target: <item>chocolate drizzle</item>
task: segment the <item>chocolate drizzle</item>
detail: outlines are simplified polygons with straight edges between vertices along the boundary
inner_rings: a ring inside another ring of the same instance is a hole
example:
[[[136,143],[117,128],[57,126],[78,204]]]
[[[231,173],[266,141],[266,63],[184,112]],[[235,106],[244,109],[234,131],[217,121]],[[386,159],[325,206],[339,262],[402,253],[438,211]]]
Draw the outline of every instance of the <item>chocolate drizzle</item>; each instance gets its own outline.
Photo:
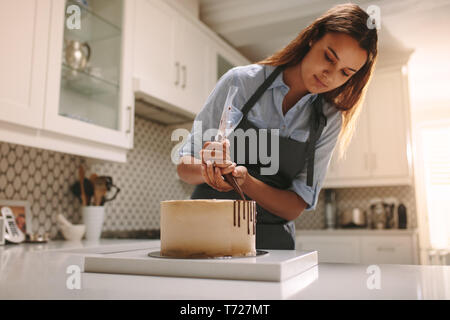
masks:
[[[247,232],[250,236],[250,222],[252,222],[253,230],[253,235],[255,235],[256,225],[256,202],[251,200],[234,200],[233,207],[233,225],[235,228],[236,224],[236,214],[237,216],[237,226],[240,227],[240,210],[241,206],[240,205],[242,201],[243,220],[247,220]],[[246,212],[247,210],[247,214],[246,216]]]

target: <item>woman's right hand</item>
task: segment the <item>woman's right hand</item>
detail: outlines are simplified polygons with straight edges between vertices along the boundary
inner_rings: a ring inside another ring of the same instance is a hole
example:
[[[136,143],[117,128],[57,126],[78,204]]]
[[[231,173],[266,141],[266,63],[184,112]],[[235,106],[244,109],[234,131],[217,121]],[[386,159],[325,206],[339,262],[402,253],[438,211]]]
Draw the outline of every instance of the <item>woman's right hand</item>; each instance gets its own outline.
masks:
[[[202,171],[201,171],[204,181],[213,188],[220,191],[228,191],[229,185],[224,180],[223,175],[233,172],[237,165],[230,160],[230,153],[229,149],[230,145],[229,140],[226,139],[222,142],[207,141],[200,152],[200,154],[202,161]]]

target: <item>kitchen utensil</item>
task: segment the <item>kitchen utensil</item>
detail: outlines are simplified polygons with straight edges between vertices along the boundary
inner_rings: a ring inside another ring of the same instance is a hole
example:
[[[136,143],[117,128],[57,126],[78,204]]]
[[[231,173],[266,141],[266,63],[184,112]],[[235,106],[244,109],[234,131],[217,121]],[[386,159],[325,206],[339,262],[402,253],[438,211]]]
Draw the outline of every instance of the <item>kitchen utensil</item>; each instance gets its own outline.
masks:
[[[104,202],[107,191],[106,182],[105,184],[103,180],[97,179],[94,189],[94,198],[95,200],[94,205],[99,206],[104,204]]]
[[[219,125],[218,131],[215,137],[215,141],[220,142],[224,141],[228,136],[231,131],[231,121],[229,120],[231,108],[232,101],[237,92],[238,88],[234,86],[230,86],[225,103]],[[244,201],[246,200],[245,196],[242,190],[232,173],[224,174],[224,179],[228,182]]]
[[[65,39],[64,41],[65,43],[64,56],[66,64],[73,69],[77,71],[83,71],[86,67],[91,55],[91,48],[87,42],[82,42],[75,40],[69,40]]]
[[[386,221],[387,217],[385,208],[384,203],[380,198],[374,198],[369,201],[369,209],[371,217],[372,224],[372,228],[375,229],[384,229],[386,225]]]
[[[80,165],[79,170],[80,191],[80,194],[82,205],[85,206],[87,205],[87,199],[84,186],[85,174],[84,169],[82,165]]]
[[[104,205],[104,203],[114,200],[117,196],[120,191],[120,189],[118,186],[114,185],[112,177],[108,176],[99,176],[95,179],[97,184],[106,186],[106,190],[105,192],[104,187],[100,187],[104,189],[102,189],[102,197],[100,205]],[[115,192],[112,197],[107,198],[105,194],[113,189],[114,187],[115,191]]]
[[[326,228],[329,229],[334,229],[336,225],[336,194],[334,190],[330,189],[326,189],[325,192],[325,220]]]
[[[84,235],[86,228],[86,226],[82,224],[78,225],[74,225],[67,220],[62,214],[58,214],[57,219],[57,224],[63,235],[66,240],[73,241],[78,241],[82,239]]]
[[[94,172],[89,178],[89,180],[94,189],[94,193],[93,200],[95,206],[95,185],[97,177],[97,176]],[[91,205],[92,205],[92,204],[89,198],[88,204]]]
[[[90,180],[86,178],[84,178],[84,189],[86,196],[87,204],[90,204],[91,198],[93,197],[94,193],[94,189],[92,184]],[[72,192],[80,201],[82,204],[81,193],[81,185],[79,181],[78,180],[73,184],[71,186],[71,190]]]
[[[398,228],[401,229],[406,229],[407,227],[407,210],[404,204],[402,202],[398,207],[397,211],[398,219]]]
[[[397,210],[399,203],[398,199],[394,197],[389,197],[384,199],[384,203],[386,214],[386,228],[389,229],[393,229],[398,228],[398,221]]]

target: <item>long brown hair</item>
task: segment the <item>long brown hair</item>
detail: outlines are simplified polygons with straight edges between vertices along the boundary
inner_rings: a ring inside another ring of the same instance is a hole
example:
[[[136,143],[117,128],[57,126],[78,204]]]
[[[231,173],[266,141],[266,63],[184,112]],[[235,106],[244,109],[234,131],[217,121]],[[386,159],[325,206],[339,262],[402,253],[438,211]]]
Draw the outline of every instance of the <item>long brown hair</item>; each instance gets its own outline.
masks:
[[[328,10],[311,24],[300,32],[297,37],[281,50],[263,60],[256,63],[261,64],[277,66],[280,65],[293,66],[300,62],[310,49],[309,43],[312,41],[314,43],[321,38],[328,32],[341,32],[352,36],[359,44],[361,48],[366,50],[368,54],[366,62],[361,69],[356,72],[349,80],[339,87],[327,92],[322,93],[324,100],[335,105],[341,112],[343,121],[341,131],[339,137],[339,146],[340,156],[342,157],[350,141],[354,131],[357,120],[361,111],[368,84],[375,66],[377,55],[377,44],[378,40],[376,28],[368,28],[367,23],[368,23],[369,15],[357,5],[352,3],[348,3],[338,5]]]

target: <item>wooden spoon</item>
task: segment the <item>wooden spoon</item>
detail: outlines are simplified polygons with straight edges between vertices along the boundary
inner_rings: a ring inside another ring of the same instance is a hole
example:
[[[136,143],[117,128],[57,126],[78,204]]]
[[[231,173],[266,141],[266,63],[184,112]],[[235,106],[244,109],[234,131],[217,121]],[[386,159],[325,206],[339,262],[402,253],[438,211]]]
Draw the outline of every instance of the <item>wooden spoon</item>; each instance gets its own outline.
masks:
[[[94,197],[95,205],[98,206],[102,205],[103,199],[107,192],[107,189],[106,182],[104,179],[96,178],[95,182],[94,191]]]
[[[82,205],[85,206],[87,205],[87,199],[84,187],[84,183],[85,173],[84,169],[82,165],[80,165],[79,170],[80,189],[80,193],[81,197]]]
[[[89,179],[93,187],[94,191],[93,201],[93,205],[96,205],[95,195],[95,191],[96,181],[98,176],[94,173],[89,177]]]

